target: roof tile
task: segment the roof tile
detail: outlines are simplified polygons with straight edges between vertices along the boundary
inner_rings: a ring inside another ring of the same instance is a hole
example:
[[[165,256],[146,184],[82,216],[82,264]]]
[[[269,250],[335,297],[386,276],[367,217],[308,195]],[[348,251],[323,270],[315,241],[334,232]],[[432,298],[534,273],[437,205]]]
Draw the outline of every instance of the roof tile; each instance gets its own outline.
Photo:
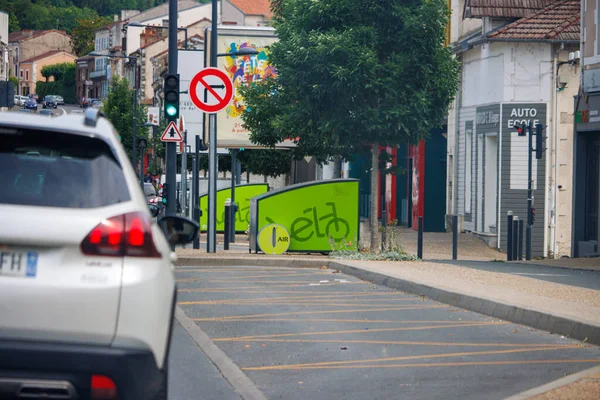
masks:
[[[261,15],[270,18],[272,14],[269,0],[229,0],[229,2],[240,10],[247,15]]]
[[[526,17],[505,26],[500,29],[489,34],[488,38],[497,40],[508,39],[554,40],[579,41],[580,37],[580,4],[579,0],[559,0],[546,7]]]
[[[556,0],[466,0],[465,4],[464,17],[469,18],[493,17],[500,18],[522,18],[536,11],[545,8]]]
[[[21,63],[29,63],[41,60],[52,56],[61,53],[65,53],[68,55],[72,55],[75,60],[77,57],[64,50],[53,50],[48,52],[47,52],[31,58],[24,60],[21,61]]]

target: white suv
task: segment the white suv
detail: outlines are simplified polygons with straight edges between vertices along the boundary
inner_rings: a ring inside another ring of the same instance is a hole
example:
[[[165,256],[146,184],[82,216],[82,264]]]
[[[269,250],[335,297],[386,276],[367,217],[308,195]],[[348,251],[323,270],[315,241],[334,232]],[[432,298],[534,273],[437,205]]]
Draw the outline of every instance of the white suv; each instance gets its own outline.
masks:
[[[53,399],[167,399],[167,362],[176,292],[173,270],[174,245],[193,241],[199,225],[186,219],[169,216],[154,224],[138,179],[112,125],[93,108],[89,108],[83,117],[75,115],[52,119],[15,113],[2,113],[0,120],[0,272],[0,399],[48,398]]]

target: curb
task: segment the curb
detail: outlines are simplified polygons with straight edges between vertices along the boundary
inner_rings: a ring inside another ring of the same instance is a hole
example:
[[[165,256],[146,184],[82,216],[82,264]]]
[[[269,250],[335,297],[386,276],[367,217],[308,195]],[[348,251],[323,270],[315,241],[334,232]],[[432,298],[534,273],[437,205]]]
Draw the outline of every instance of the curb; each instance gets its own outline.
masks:
[[[507,398],[504,400],[524,400],[529,399],[556,389],[561,388],[593,375],[600,373],[600,365],[559,379],[549,383],[526,391]]]
[[[325,265],[332,269],[336,269],[345,274],[370,282],[408,293],[427,297],[433,300],[492,317],[575,339],[600,346],[600,326],[565,317],[488,299],[463,294],[373,272],[332,260],[276,258],[272,257],[259,258],[253,257],[180,257],[177,262],[176,266],[250,266],[304,268],[319,268]]]

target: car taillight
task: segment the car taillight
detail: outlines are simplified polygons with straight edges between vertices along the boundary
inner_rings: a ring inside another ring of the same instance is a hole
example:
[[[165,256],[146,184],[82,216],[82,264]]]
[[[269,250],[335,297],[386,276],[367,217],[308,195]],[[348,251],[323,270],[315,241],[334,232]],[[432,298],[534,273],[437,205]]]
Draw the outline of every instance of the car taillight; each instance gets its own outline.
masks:
[[[140,212],[135,212],[108,218],[103,221],[98,225],[85,237],[80,246],[82,252],[86,255],[117,257],[127,256],[136,257],[161,257],[155,246],[152,238],[151,225],[150,219],[144,214]]]
[[[90,398],[93,400],[117,400],[117,391],[116,386],[113,380],[107,376],[101,375],[92,375],[91,380],[91,394]]]

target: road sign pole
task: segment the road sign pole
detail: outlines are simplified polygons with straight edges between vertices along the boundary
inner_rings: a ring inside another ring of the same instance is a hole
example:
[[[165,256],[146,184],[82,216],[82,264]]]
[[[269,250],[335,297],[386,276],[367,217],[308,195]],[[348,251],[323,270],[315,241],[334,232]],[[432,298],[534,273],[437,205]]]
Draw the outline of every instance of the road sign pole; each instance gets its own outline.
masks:
[[[200,218],[199,199],[199,185],[198,178],[199,162],[200,140],[200,136],[196,134],[195,139],[195,156],[193,160],[192,169],[192,180],[193,178],[192,187],[192,200],[193,218],[192,218],[195,222],[200,223],[199,218]],[[193,249],[199,249],[200,245],[200,230],[197,236],[193,243]]]
[[[528,177],[527,212],[526,239],[526,260],[531,260],[532,232],[532,226],[531,213],[533,201],[532,182],[532,170],[533,136],[533,131],[531,122],[528,127]]]
[[[231,233],[230,242],[235,244],[235,223],[236,219],[235,192],[236,180],[237,166],[237,162],[236,157],[237,149],[232,149],[231,152],[231,196],[232,211],[233,217],[231,220],[231,224],[230,235]]]
[[[166,181],[168,186],[166,215],[175,215],[176,211],[176,199],[175,195],[176,185],[176,146],[179,144],[172,142],[167,142],[166,147]],[[168,52],[168,65],[169,73],[176,74],[178,68],[177,63],[178,43],[178,22],[177,24],[178,9],[177,0],[169,0],[169,29]],[[169,122],[173,122],[176,120],[167,116]]]
[[[216,118],[216,114],[213,113],[209,115],[209,176],[208,205],[208,232],[207,230],[208,253],[216,253],[216,202],[217,180],[217,175],[218,171],[217,166],[217,147]]]

